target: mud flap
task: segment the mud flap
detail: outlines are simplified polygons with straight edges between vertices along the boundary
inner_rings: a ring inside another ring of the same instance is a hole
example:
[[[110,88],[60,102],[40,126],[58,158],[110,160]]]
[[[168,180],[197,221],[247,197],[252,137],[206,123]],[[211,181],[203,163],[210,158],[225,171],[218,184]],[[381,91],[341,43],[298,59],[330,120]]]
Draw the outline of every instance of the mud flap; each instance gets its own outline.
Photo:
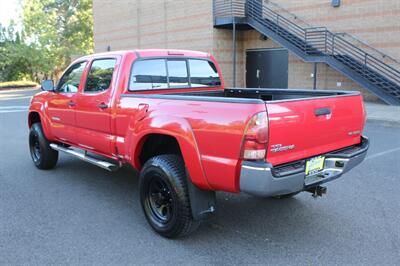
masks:
[[[200,189],[193,184],[189,178],[187,178],[187,182],[190,200],[192,215],[195,220],[199,220],[204,219],[208,217],[215,212],[216,208],[216,196],[215,191],[206,190]]]

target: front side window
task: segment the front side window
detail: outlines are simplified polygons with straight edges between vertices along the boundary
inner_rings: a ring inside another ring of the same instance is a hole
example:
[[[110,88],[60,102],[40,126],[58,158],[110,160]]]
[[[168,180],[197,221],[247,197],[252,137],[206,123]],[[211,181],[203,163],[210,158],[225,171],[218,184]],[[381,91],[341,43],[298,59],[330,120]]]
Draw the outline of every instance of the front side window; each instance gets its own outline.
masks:
[[[86,65],[86,62],[81,62],[76,64],[75,64],[68,69],[62,77],[59,82],[57,89],[58,92],[71,93],[76,93],[78,90],[83,72]]]
[[[86,84],[84,92],[99,92],[107,90],[110,86],[116,62],[116,59],[101,59],[93,61],[89,72],[87,78]]]
[[[143,60],[135,62],[132,71],[129,89],[132,90],[142,90],[163,89],[168,88],[168,82],[166,68],[166,64],[164,59],[152,59],[150,60]]]
[[[215,66],[212,62],[206,60],[194,59],[189,59],[190,79],[192,88],[193,87],[210,87],[222,85],[219,77],[218,72]]]

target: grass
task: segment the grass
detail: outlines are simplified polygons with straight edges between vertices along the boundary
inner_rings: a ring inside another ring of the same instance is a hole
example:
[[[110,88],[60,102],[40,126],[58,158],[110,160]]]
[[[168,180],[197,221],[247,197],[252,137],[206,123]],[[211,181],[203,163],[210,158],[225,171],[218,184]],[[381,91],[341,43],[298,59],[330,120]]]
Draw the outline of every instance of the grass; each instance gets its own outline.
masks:
[[[31,87],[35,87],[39,85],[35,82],[29,81],[10,81],[8,82],[0,82],[0,89],[9,88],[20,88]]]

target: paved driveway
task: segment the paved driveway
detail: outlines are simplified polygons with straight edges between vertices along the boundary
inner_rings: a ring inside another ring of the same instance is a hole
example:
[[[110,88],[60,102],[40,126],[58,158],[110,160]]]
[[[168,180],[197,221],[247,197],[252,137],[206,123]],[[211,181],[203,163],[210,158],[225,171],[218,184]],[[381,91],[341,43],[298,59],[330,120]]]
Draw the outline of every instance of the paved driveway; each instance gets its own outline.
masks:
[[[27,141],[27,107],[30,95],[35,91],[0,92],[0,264],[105,264],[260,264],[283,265],[293,264],[306,265],[400,265],[400,127],[393,127],[377,123],[367,123],[366,134],[371,138],[371,146],[368,158],[363,164],[342,178],[328,185],[328,195],[315,201],[308,193],[302,193],[295,198],[286,200],[260,199],[245,195],[217,194],[218,205],[216,216],[203,225],[197,233],[188,238],[180,240],[166,240],[153,233],[146,223],[139,204],[137,175],[133,170],[124,169],[116,173],[110,173],[66,155],[61,155],[57,168],[51,171],[39,171],[33,165],[29,155]]]

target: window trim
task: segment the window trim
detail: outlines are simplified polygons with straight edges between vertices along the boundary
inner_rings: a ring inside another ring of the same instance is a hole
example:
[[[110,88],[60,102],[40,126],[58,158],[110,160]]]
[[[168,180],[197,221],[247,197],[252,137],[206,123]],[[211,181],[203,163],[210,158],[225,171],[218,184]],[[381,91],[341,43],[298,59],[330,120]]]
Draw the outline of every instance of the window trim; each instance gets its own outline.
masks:
[[[153,89],[156,91],[162,90],[166,90],[187,89],[185,90],[198,89],[211,88],[220,87],[222,84],[221,76],[219,70],[214,62],[209,58],[192,57],[172,56],[156,56],[152,57],[136,58],[132,64],[131,64],[129,77],[127,87],[127,92],[133,92],[152,91],[148,89],[130,89],[131,80],[132,78],[132,74],[135,64],[140,61],[149,60],[154,60],[161,59],[165,61],[165,64],[167,76],[167,80],[168,88],[158,89]],[[189,59],[196,60],[203,60],[211,63],[216,67],[219,79],[220,79],[221,85],[214,86],[210,86],[192,87],[191,84],[191,77],[190,68],[188,60],[191,60]],[[175,60],[182,60],[186,61],[187,70],[188,74],[189,82],[189,87],[184,87],[180,88],[174,87],[170,87],[169,82],[169,74],[167,62],[168,59]]]
[[[105,58],[99,57],[101,58],[94,58],[89,64],[87,73],[85,79],[84,86],[82,89],[82,94],[94,95],[97,94],[103,93],[109,91],[109,90],[111,87],[114,80],[114,75],[118,61],[119,60],[115,57],[103,57]],[[105,90],[99,91],[85,91],[87,84],[89,75],[93,62],[97,61],[101,61],[99,60],[115,60],[115,63],[112,76],[109,87]]]
[[[87,63],[86,64],[82,73],[81,80],[84,75],[85,69],[87,66],[88,60],[82,60],[75,62],[68,67],[63,73],[61,77],[58,81],[56,86],[55,93],[73,94],[75,94],[79,93],[79,86],[78,89],[76,92],[63,92],[59,91],[60,86],[60,82],[64,77],[70,68],[71,68],[75,65],[83,63]]]

